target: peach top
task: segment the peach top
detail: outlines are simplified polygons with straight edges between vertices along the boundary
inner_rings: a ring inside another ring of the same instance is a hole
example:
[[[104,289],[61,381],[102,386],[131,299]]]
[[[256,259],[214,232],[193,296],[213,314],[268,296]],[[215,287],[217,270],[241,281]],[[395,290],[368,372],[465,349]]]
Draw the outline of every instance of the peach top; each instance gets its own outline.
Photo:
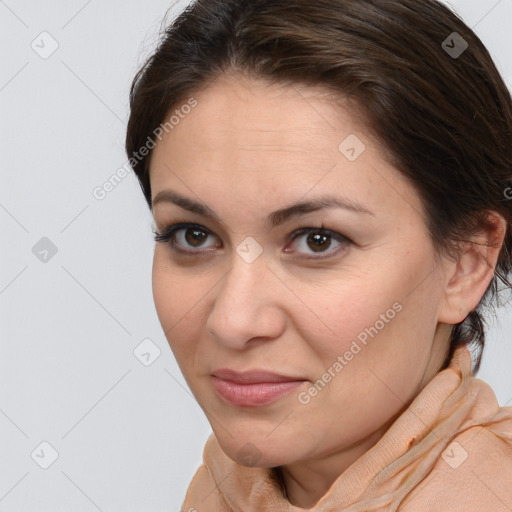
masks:
[[[188,489],[182,508],[183,512],[337,512],[397,511],[408,512],[446,511],[455,512],[512,512],[512,407],[499,407],[495,394],[489,384],[471,375],[471,353],[464,347],[457,347],[448,368],[439,372],[422,390],[375,445],[343,472],[314,507],[305,509],[291,505],[283,491],[283,487],[276,471],[271,468],[246,467],[238,464],[225,455],[212,432],[206,443],[203,454],[203,463],[196,472]]]

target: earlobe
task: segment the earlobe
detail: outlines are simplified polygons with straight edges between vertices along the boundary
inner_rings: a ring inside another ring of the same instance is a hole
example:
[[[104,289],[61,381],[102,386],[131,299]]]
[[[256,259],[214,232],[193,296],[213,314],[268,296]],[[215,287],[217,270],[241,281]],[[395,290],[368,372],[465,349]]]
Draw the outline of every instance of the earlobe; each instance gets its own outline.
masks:
[[[498,212],[489,212],[487,228],[462,244],[459,260],[447,262],[446,275],[447,281],[445,287],[444,299],[440,307],[438,318],[440,322],[454,325],[462,322],[478,305],[493,279],[497,262],[506,233],[507,227],[507,222]]]

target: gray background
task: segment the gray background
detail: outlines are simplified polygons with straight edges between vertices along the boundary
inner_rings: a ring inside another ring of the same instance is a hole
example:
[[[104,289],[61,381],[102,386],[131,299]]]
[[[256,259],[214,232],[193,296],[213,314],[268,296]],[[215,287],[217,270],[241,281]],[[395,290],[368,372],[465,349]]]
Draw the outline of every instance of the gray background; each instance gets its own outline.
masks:
[[[158,322],[151,292],[152,222],[137,181],[130,174],[101,201],[91,193],[127,161],[123,149],[128,109],[128,89],[135,72],[156,43],[161,20],[171,4],[170,0],[46,1],[0,0],[0,80],[1,150],[0,224],[2,243],[0,270],[1,357],[0,364],[0,512],[179,511],[186,489],[199,463],[210,426],[185,384]],[[487,45],[508,83],[512,82],[512,0],[461,0],[453,3]],[[503,307],[491,330],[479,377],[491,384],[501,405],[512,404],[512,380],[509,363],[512,359],[512,310]],[[146,338],[140,352],[150,354],[137,359],[133,351]],[[53,44],[59,47],[48,57]],[[181,10],[183,1],[171,13]]]

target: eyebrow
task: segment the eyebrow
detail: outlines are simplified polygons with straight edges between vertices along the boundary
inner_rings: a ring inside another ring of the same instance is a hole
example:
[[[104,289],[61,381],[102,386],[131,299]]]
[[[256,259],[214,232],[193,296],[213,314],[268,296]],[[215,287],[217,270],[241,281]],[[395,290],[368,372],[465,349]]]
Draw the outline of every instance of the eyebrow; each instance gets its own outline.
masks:
[[[356,201],[345,198],[330,196],[324,196],[302,201],[277,210],[269,214],[267,218],[269,224],[273,226],[277,226],[293,218],[315,211],[328,208],[342,208],[357,213],[374,216],[375,214]],[[221,220],[215,212],[206,205],[195,201],[170,190],[165,190],[156,194],[152,201],[152,208],[157,204],[165,202],[170,202],[186,210],[215,220],[221,223]]]

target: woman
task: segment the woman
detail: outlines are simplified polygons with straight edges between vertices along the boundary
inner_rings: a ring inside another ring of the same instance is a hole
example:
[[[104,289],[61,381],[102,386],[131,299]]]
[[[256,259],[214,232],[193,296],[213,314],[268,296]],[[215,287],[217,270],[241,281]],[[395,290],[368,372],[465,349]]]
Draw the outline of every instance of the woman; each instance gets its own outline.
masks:
[[[482,306],[497,294],[498,279],[509,285],[512,204],[505,199],[512,168],[512,104],[510,94],[479,38],[445,6],[433,0],[196,0],[167,28],[164,39],[133,81],[126,149],[156,223],[152,290],[159,319],[186,380],[214,430],[204,449],[204,460],[186,494],[183,511],[314,511],[424,510],[512,510],[512,407],[499,408],[493,389],[476,377],[484,344]],[[468,344],[480,350],[472,363]]]

